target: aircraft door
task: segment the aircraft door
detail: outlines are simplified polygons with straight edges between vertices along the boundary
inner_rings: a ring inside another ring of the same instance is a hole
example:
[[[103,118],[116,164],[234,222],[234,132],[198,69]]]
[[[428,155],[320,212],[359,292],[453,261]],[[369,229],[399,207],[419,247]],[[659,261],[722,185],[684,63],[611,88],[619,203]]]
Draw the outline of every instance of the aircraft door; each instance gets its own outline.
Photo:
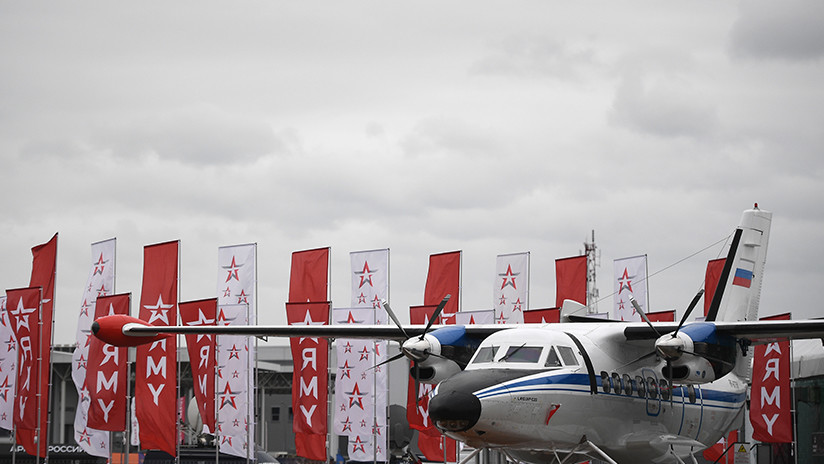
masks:
[[[697,438],[700,432],[704,416],[703,413],[703,394],[700,385],[687,384],[679,387],[681,399],[683,406],[683,416],[678,434],[680,435]]]
[[[645,368],[642,371],[643,382],[646,384],[646,413],[650,416],[658,416],[661,408],[661,394],[658,377],[654,370]]]

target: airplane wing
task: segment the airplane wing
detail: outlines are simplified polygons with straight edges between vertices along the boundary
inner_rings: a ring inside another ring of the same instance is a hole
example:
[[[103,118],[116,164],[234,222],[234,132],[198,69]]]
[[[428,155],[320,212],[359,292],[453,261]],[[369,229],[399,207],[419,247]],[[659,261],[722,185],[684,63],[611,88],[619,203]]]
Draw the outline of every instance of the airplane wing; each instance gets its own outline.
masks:
[[[824,320],[778,320],[774,321],[713,322],[700,322],[700,324],[714,324],[716,334],[729,336],[739,339],[745,339],[757,344],[781,341],[788,339],[810,339],[819,338],[824,340]],[[625,328],[624,333],[627,340],[647,340],[656,339],[662,334],[668,333],[677,330],[678,323],[652,323],[656,330],[649,326],[633,326]]]
[[[427,327],[423,325],[408,325],[400,327],[385,325],[264,325],[242,326],[153,326],[139,319],[122,315],[99,317],[92,325],[92,332],[99,338],[107,343],[117,346],[132,346],[149,342],[171,334],[211,334],[268,337],[308,337],[378,339],[402,342],[411,337],[419,336],[425,333]],[[511,327],[500,325],[478,325],[476,326],[464,326],[466,335],[482,338],[500,330]],[[429,331],[455,326],[432,325]]]

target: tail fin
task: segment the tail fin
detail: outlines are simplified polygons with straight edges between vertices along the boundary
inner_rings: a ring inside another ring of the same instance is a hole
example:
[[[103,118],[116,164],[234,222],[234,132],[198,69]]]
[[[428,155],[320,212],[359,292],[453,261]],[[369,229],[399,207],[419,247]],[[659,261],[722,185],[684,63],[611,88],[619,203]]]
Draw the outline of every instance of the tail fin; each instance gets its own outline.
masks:
[[[760,210],[756,204],[753,209],[744,211],[740,224],[736,231],[714,296],[707,315],[706,321],[754,321],[758,319],[758,312],[762,282],[766,258],[772,214],[771,212]]]

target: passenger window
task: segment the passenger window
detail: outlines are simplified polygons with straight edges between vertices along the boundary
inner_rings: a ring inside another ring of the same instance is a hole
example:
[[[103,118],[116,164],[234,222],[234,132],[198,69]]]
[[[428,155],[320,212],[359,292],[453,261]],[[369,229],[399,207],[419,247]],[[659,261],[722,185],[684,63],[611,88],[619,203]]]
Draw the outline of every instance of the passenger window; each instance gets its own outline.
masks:
[[[488,346],[479,348],[478,352],[473,361],[473,363],[485,363],[492,362],[498,347],[494,346]]]
[[[621,377],[618,373],[614,373],[613,372],[612,377],[614,388],[616,394],[621,394],[624,387]]]
[[[638,395],[641,399],[646,397],[646,386],[645,382],[643,378],[639,376],[636,376],[637,389]]]
[[[558,350],[565,366],[578,366],[579,364],[577,358],[574,353],[573,349],[567,346],[557,346]]]
[[[623,383],[624,393],[629,396],[632,396],[633,390],[633,386],[631,377],[627,374],[623,374]]]
[[[602,387],[604,393],[610,393],[610,380],[609,374],[605,371],[601,371],[601,375]]]
[[[544,367],[561,367],[561,362],[554,348],[550,347],[546,362]]]
[[[671,395],[670,389],[667,380],[663,379],[662,378],[659,382],[660,391],[662,399],[665,400],[669,400]]]
[[[498,362],[528,363],[538,363],[543,348],[541,347],[520,345],[518,346],[510,346],[507,351],[507,353]]]
[[[690,403],[696,403],[696,395],[695,390],[693,385],[688,385],[687,389]]]
[[[649,397],[655,400],[658,396],[658,387],[656,382],[654,378],[652,377],[648,377],[648,389]]]

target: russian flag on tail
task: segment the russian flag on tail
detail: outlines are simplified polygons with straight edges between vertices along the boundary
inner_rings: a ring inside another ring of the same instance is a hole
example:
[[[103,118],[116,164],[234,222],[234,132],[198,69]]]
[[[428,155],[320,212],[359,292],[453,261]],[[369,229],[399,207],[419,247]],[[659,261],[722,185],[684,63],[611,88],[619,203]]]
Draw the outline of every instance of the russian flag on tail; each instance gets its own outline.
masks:
[[[736,268],[733,280],[733,285],[741,286],[746,288],[750,288],[754,274],[753,271],[754,267],[754,263],[741,259],[741,267]]]

